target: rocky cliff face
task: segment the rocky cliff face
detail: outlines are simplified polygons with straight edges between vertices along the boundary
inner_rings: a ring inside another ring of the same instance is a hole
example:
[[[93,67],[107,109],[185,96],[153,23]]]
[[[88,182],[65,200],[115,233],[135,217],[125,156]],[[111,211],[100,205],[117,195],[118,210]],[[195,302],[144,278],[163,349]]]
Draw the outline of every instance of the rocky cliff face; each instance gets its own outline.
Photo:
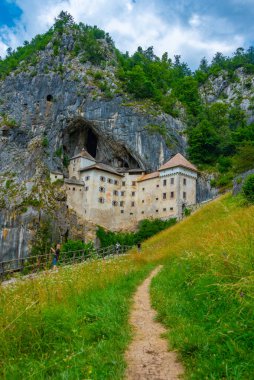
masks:
[[[254,122],[254,94],[253,90],[254,84],[254,79],[253,74],[246,74],[243,68],[238,68],[234,73],[234,77],[232,78],[227,71],[223,71],[217,76],[211,76],[201,88],[201,94],[204,101],[208,103],[220,102],[234,106],[239,106],[243,110],[247,117],[248,123]]]
[[[40,213],[50,214],[56,206],[48,192],[50,185],[48,181],[49,172],[53,170],[65,171],[68,159],[84,147],[97,160],[119,167],[134,168],[138,167],[148,170],[154,170],[174,153],[185,152],[186,143],[182,133],[185,125],[170,116],[162,113],[148,102],[141,104],[134,102],[125,95],[116,79],[114,65],[107,64],[103,69],[87,63],[81,63],[78,57],[73,57],[71,53],[74,45],[75,35],[68,31],[61,36],[61,41],[57,56],[54,51],[54,40],[49,43],[45,50],[37,53],[35,63],[28,67],[22,61],[18,68],[0,82],[0,125],[5,127],[0,133],[0,226],[1,230],[0,243],[0,258],[24,256],[28,253],[34,230],[34,220],[39,218]],[[105,41],[101,41],[113,61],[114,57]],[[68,222],[65,227],[61,225],[63,235],[69,227]],[[160,127],[163,123],[165,133],[160,134]],[[64,203],[64,198],[57,201]],[[55,218],[57,223],[61,217]]]

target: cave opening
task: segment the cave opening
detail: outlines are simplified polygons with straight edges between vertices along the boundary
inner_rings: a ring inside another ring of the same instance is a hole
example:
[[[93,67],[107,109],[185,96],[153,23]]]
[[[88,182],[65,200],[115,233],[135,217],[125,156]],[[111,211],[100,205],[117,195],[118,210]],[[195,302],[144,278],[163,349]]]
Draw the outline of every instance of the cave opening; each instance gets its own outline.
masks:
[[[116,141],[111,141],[106,134],[97,133],[96,127],[92,122],[81,117],[77,117],[68,121],[67,127],[63,131],[62,140],[64,155],[69,158],[76,156],[84,149],[97,161],[110,165],[117,168],[127,169],[135,169],[140,167],[138,161],[122,142],[120,143]]]
[[[88,128],[87,134],[86,143],[84,147],[91,156],[95,158],[96,156],[98,141],[97,137],[90,128],[89,130]]]
[[[53,96],[50,94],[46,96],[48,97],[46,98],[48,102],[52,102],[53,100]]]

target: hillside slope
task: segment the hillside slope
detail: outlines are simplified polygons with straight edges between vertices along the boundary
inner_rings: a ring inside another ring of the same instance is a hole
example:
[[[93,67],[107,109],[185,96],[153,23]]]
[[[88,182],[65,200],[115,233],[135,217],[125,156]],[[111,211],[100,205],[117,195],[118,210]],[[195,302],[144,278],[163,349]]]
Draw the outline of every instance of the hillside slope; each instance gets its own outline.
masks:
[[[254,320],[253,309],[253,237],[254,206],[243,206],[240,200],[228,195],[209,204],[178,224],[148,240],[143,246],[141,256],[136,252],[119,260],[103,261],[61,269],[57,272],[1,290],[0,297],[1,314],[0,322],[3,345],[0,352],[2,377],[24,379],[28,377],[42,379],[67,377],[71,379],[89,376],[93,379],[122,379],[125,366],[123,356],[130,339],[130,328],[127,323],[131,297],[138,285],[155,264],[163,263],[165,268],[152,283],[152,297],[154,306],[159,312],[159,318],[169,330],[168,337],[171,347],[177,349],[186,369],[186,379],[252,379],[253,369],[253,324]]]

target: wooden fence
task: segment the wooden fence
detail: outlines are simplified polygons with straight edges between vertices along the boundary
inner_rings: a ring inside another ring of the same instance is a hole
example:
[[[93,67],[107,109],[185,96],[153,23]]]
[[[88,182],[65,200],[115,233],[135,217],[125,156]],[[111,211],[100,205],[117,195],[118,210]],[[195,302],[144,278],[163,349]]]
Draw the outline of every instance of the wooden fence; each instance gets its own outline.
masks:
[[[53,256],[52,252],[48,254],[44,255],[31,256],[5,261],[0,262],[0,280],[4,280],[8,276],[16,272],[20,272],[24,275],[50,269],[52,266]],[[113,256],[117,256],[123,254],[132,248],[132,246],[121,245],[119,246],[110,246],[105,248],[97,249],[93,248],[89,250],[87,249],[76,251],[62,252],[59,257],[58,266],[70,265],[75,263],[79,263],[90,260],[99,259],[105,259]]]

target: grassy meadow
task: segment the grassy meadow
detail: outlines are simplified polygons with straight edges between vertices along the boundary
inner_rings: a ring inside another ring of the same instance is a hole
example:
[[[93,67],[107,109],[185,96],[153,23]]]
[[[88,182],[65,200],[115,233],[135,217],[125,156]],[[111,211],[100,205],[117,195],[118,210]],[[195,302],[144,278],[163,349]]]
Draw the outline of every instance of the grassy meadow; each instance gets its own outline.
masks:
[[[163,263],[165,267],[152,282],[151,292],[153,305],[158,311],[158,319],[169,329],[166,335],[170,348],[177,349],[186,369],[185,379],[226,379],[249,380],[254,379],[254,295],[254,207],[243,206],[238,198],[225,196],[204,207],[180,223],[146,241],[143,245],[141,256],[135,252],[119,258],[82,264],[59,269],[58,273],[49,272],[31,280],[23,281],[4,288],[0,286],[0,379],[55,379],[110,380],[123,379],[125,367],[124,352],[131,338],[131,332],[128,322],[128,315],[131,304],[131,298],[135,290],[156,264]]]

